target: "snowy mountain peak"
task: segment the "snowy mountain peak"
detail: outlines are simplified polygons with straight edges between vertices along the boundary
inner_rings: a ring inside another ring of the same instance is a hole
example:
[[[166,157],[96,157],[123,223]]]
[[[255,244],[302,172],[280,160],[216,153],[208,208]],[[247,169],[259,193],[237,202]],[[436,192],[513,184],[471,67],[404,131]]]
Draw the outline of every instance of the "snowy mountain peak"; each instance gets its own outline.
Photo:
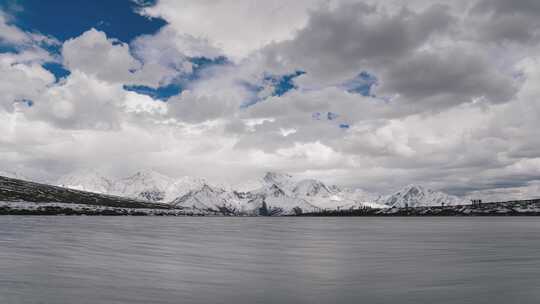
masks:
[[[172,178],[152,170],[147,170],[143,171],[140,171],[130,176],[116,181],[114,184],[112,192],[115,194],[130,197],[142,199],[159,202],[164,200],[167,194],[167,191],[174,182]]]
[[[267,172],[263,178],[263,181],[269,184],[274,184],[281,185],[286,184],[291,182],[293,178],[291,175],[282,173],[272,172]]]
[[[405,200],[409,201],[420,200],[426,196],[427,195],[434,192],[433,190],[429,189],[425,189],[423,186],[419,185],[410,184],[401,189],[400,191],[396,192],[397,195],[401,195]]]
[[[146,170],[142,171],[139,171],[134,174],[123,179],[125,182],[132,183],[138,183],[146,185],[155,185],[168,184],[172,182],[171,178],[158,172],[151,170]]]
[[[189,192],[196,189],[200,189],[207,183],[204,179],[185,176],[176,180],[166,188],[166,196],[163,201],[165,202],[169,202],[188,193]]]
[[[61,178],[56,182],[57,185],[65,187],[93,192],[110,194],[127,197],[157,202],[169,202],[185,194],[194,189],[199,189],[207,182],[203,179],[190,177],[183,177],[178,179],[174,179],[170,177],[153,170],[142,170],[123,178],[115,180],[104,176],[95,170],[87,170],[72,173]]]
[[[379,200],[379,203],[392,207],[400,207],[398,208],[407,207],[430,206],[438,206],[447,205],[445,206],[465,204],[467,203],[465,201],[455,196],[449,195],[445,193],[432,190],[420,185],[413,185],[408,185],[391,195],[384,197]]]
[[[105,176],[94,170],[87,170],[73,173],[62,177],[55,183],[59,186],[79,190],[97,193],[111,193],[113,186],[113,180]]]
[[[225,190],[219,188],[215,188],[206,183],[204,183],[200,189],[199,191],[201,192],[214,193],[223,193]]]
[[[190,208],[201,211],[218,212],[229,213],[234,214],[240,212],[241,208],[241,203],[234,194],[223,189],[211,186],[205,183],[198,189],[189,191],[189,192],[175,199],[170,203],[178,207]]]
[[[268,188],[268,194],[274,197],[282,197],[286,196],[286,195],[285,191],[278,186],[279,185],[273,184],[269,187]]]
[[[405,186],[400,190],[423,190],[425,189],[422,185],[418,184],[409,184]]]
[[[67,176],[60,180],[58,184],[72,188],[94,192],[105,193],[156,202],[163,202],[185,208],[191,208],[195,210],[231,214],[243,214],[266,215],[289,214],[322,210],[341,210],[353,208],[371,207],[376,208],[456,205],[468,203],[456,197],[432,190],[421,185],[411,184],[390,195],[383,197],[357,189],[328,185],[321,181],[313,179],[300,180],[288,174],[273,172],[268,172],[259,181],[258,188],[253,186],[248,190],[244,191],[224,185],[216,185],[208,182],[202,178],[186,177],[175,179],[152,170],[144,170],[115,181],[106,177],[95,171],[81,172]]]
[[[311,179],[303,180],[297,183],[293,190],[296,195],[306,196],[329,195],[333,192],[329,187],[322,182],[317,180]]]

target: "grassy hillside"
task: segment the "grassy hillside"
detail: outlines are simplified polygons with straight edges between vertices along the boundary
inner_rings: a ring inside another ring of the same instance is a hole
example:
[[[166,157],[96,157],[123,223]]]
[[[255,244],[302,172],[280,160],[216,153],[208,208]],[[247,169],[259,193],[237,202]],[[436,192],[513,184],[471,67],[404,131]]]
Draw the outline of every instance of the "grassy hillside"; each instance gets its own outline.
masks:
[[[140,208],[163,209],[171,209],[172,207],[166,204],[162,204],[146,202],[122,197],[100,194],[76,190],[21,180],[10,178],[0,176],[0,201],[19,201],[34,202],[38,203],[43,202],[49,202],[73,204],[79,204],[126,208]]]

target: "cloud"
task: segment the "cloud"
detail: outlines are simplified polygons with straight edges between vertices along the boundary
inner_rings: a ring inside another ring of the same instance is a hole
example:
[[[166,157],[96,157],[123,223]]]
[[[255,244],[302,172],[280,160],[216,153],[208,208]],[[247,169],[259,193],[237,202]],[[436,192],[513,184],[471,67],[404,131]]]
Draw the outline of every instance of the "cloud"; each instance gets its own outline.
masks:
[[[536,133],[540,126],[540,67],[538,55],[536,1],[477,1],[471,4],[466,1],[373,1],[339,0],[334,1],[296,1],[292,4],[274,1],[254,6],[248,1],[163,1],[143,8],[142,15],[163,17],[169,23],[154,34],[140,36],[128,43],[109,38],[106,32],[91,29],[63,43],[60,55],[52,53],[43,45],[45,37],[16,28],[1,14],[0,38],[11,47],[0,55],[0,150],[0,161],[30,176],[37,175],[51,178],[84,167],[97,167],[120,176],[148,166],[174,176],[193,175],[222,181],[243,182],[271,169],[382,192],[415,182],[461,195],[484,195],[492,197],[507,195],[533,196],[540,178],[540,142]],[[42,65],[48,62],[62,62],[70,74],[58,80]]]
[[[0,45],[5,44],[10,45],[16,48],[25,48],[32,47],[39,44],[48,45],[57,45],[60,43],[55,38],[46,36],[39,33],[31,33],[23,31],[17,27],[10,24],[12,17],[0,9]]]
[[[198,95],[190,91],[184,91],[179,95],[170,99],[168,102],[168,114],[182,122],[193,123],[198,123],[222,119],[225,119],[233,115],[239,108],[238,98],[234,96],[202,95]]]
[[[468,102],[472,102],[476,99],[484,99],[493,103],[509,102],[516,92],[516,81],[509,75],[503,74],[484,57],[476,52],[460,48],[447,48],[443,50],[418,52],[397,62],[386,70],[381,76],[381,83],[378,93],[385,95],[399,95],[399,99],[395,102],[421,103],[423,108],[431,108],[450,107],[457,104]]]
[[[540,20],[537,19],[540,14],[540,4],[534,0],[520,0],[511,2],[502,0],[480,0],[472,7],[471,12],[474,17],[478,19],[476,24],[479,28],[478,34],[478,38],[490,42],[511,42],[527,44],[528,43],[535,44],[540,41]]]
[[[159,1],[155,6],[145,8],[142,12],[148,16],[164,18],[174,30],[182,35],[188,35],[198,39],[204,39],[208,41],[215,47],[222,49],[227,56],[238,59],[246,56],[250,53],[272,42],[281,41],[292,38],[297,30],[303,27],[307,19],[307,10],[316,6],[323,1],[301,0],[292,2],[288,1],[269,1],[256,3],[248,0],[232,1],[180,1]]]
[[[12,53],[6,53],[0,54],[0,75],[2,75],[2,81],[0,81],[0,110],[14,111],[18,101],[25,100],[35,100],[46,90],[47,86],[54,82],[54,76],[42,67],[40,63],[47,55],[41,52],[29,51],[16,54]]]
[[[34,106],[26,110],[28,116],[33,118],[46,120],[61,128],[76,129],[99,129],[104,130],[118,128],[120,123],[118,117],[119,109],[124,99],[125,92],[120,86],[107,83],[98,79],[93,76],[74,70],[66,80],[61,84],[50,88],[44,92],[36,101]]]
[[[340,6],[335,9],[323,8],[311,12],[306,26],[297,33],[294,39],[271,45],[264,50],[266,54],[269,66],[280,65],[292,66],[297,69],[305,70],[307,74],[305,79],[311,80],[315,85],[335,83],[351,78],[362,70],[394,63],[407,56],[426,43],[432,34],[445,31],[453,21],[453,17],[447,13],[448,7],[441,5],[434,5],[420,12],[416,12],[405,9],[396,12],[390,13],[380,7],[359,2]]]
[[[143,35],[136,38],[131,44],[131,48],[134,56],[144,63],[142,69],[136,73],[136,78],[135,82],[142,83],[146,83],[152,86],[167,84],[171,82],[180,75],[192,74],[193,66],[189,59],[195,57],[216,58],[222,55],[221,51],[212,46],[208,41],[186,34],[178,33],[173,27],[165,26],[157,33],[153,35]]]
[[[93,75],[103,80],[111,82],[125,82],[132,78],[132,72],[140,68],[142,64],[131,56],[128,45],[113,39],[108,39],[105,33],[92,28],[84,33],[80,36],[66,41],[63,45],[62,50],[63,63],[70,71],[79,71],[86,74]]]

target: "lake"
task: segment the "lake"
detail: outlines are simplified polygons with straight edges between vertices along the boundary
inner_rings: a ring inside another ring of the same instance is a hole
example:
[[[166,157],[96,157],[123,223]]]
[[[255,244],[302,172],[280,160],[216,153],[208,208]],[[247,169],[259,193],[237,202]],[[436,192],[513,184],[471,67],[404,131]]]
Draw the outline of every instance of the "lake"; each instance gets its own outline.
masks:
[[[162,217],[0,216],[0,303],[276,303],[538,303],[540,296],[540,218],[529,217],[435,218],[428,217],[384,218],[351,217],[345,218]]]

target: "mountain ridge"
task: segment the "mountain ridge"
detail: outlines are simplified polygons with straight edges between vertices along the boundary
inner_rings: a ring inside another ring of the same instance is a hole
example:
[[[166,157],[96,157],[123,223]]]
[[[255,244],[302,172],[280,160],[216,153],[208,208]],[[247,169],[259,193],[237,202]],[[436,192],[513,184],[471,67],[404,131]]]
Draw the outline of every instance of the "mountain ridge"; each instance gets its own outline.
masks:
[[[214,185],[201,178],[185,177],[175,179],[152,170],[139,171],[124,178],[113,179],[102,174],[95,170],[90,171],[73,173],[60,178],[57,185],[76,190],[118,196],[148,202],[166,204],[172,207],[192,209],[196,212],[255,215],[288,215],[317,212],[327,210],[344,210],[370,207],[378,209],[429,206],[453,205],[468,204],[463,199],[417,185],[408,185],[390,195],[380,196],[358,189],[344,188],[334,185],[329,185],[317,179],[299,179],[287,173],[268,172],[255,184],[257,188],[241,192],[230,186]]]

